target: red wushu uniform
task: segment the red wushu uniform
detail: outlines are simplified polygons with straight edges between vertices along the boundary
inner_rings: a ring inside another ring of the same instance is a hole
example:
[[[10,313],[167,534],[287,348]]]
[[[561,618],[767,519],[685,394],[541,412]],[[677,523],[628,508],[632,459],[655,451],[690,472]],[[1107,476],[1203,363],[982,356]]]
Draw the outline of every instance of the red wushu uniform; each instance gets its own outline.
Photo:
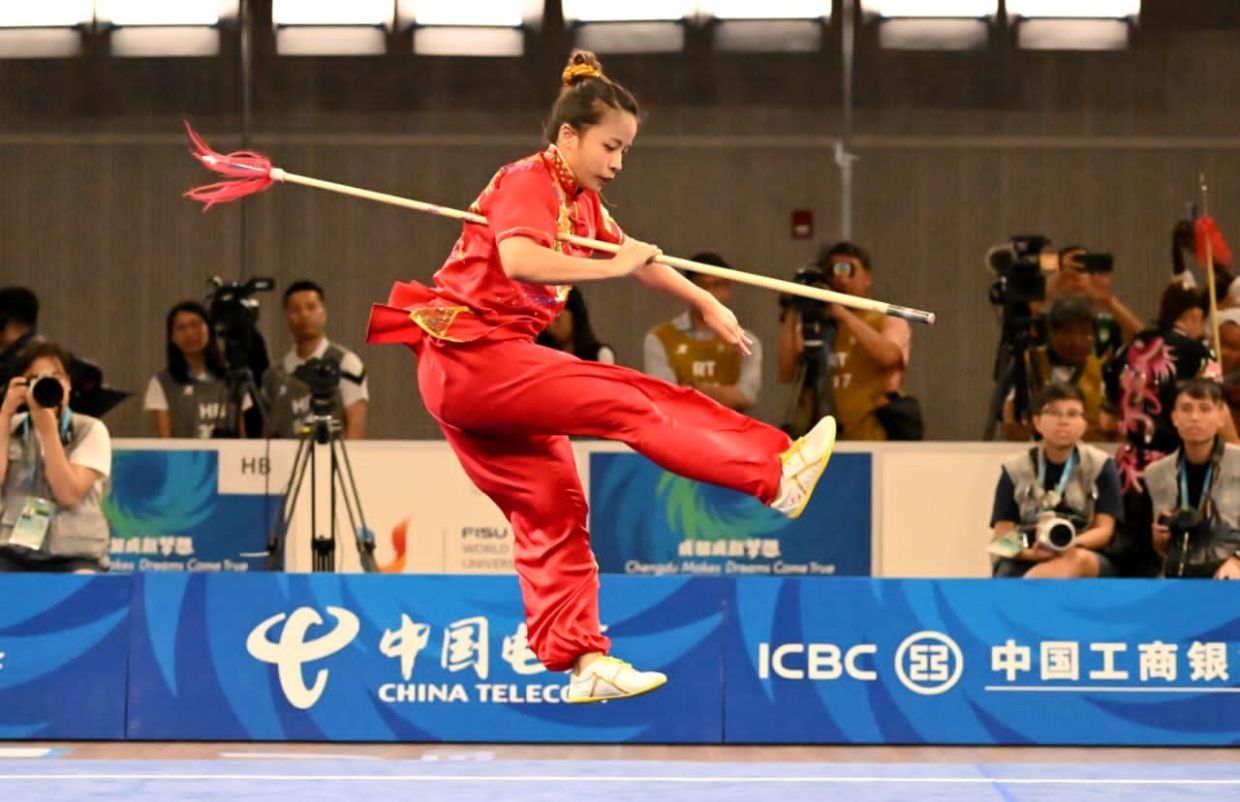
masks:
[[[555,146],[501,168],[469,210],[488,218],[490,226],[468,223],[430,288],[413,281],[394,285],[388,304],[373,306],[367,342],[407,344],[417,355],[418,385],[424,401],[472,481],[497,504],[511,524],[531,647],[549,671],[568,670],[582,653],[608,651],[610,641],[599,632],[597,569],[586,528],[587,503],[575,466],[568,435],[620,440],[667,470],[689,478],[737,489],[770,504],[777,494],[781,474],[779,454],[791,444],[785,433],[724,407],[689,388],[678,387],[627,368],[587,361],[534,343],[534,338],[562,309],[570,287],[532,284],[509,278],[501,267],[497,243],[518,235],[573,256],[591,256],[591,252],[556,240],[562,232],[619,243],[625,236],[602,208],[598,193],[578,187]]]

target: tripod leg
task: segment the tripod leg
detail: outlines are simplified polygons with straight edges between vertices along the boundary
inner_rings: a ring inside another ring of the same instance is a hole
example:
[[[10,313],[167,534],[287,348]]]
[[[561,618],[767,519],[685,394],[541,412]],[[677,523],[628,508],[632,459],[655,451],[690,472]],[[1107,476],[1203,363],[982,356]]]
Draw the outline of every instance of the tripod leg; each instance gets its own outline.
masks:
[[[306,468],[308,463],[307,442],[303,439],[299,444],[286,488],[279,523],[273,527],[268,539],[267,570],[280,570],[283,566],[283,560],[287,537],[303,482]]]
[[[332,481],[340,481],[342,495],[348,515],[350,524],[355,534],[360,564],[364,572],[374,572],[378,571],[374,556],[375,545],[374,534],[366,524],[360,498],[346,447],[342,439],[338,437],[333,442],[333,448],[338,448],[343,469],[344,479],[340,480],[338,468],[334,472]]]

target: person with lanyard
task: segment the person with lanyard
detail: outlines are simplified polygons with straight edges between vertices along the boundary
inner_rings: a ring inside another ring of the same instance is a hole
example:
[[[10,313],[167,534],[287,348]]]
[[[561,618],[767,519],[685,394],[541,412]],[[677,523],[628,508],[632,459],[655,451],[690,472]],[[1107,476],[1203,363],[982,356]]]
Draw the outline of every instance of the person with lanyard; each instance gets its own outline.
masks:
[[[1115,568],[1104,552],[1124,514],[1118,471],[1112,459],[1103,451],[1081,441],[1086,428],[1084,397],[1077,386],[1055,381],[1045,386],[1032,401],[1033,425],[1042,442],[1005,460],[996,489],[991,519],[994,577],[1063,578],[1114,576]],[[1041,516],[1053,515],[1071,521],[1077,533],[1072,545],[1058,552],[1031,537]]]
[[[53,342],[32,343],[17,363],[18,375],[9,381],[0,410],[0,495],[0,571],[34,571],[91,573],[108,569],[109,526],[100,506],[107,491],[112,455],[110,435],[103,421],[68,409],[71,386],[68,374],[69,354]]]
[[[1227,413],[1221,386],[1211,379],[1197,378],[1184,382],[1178,389],[1171,417],[1181,441],[1181,448],[1149,465],[1143,476],[1150,507],[1155,515],[1150,529],[1154,551],[1163,558],[1164,576],[1227,579],[1240,579],[1240,446],[1225,443],[1221,437]]]
[[[500,168],[470,209],[488,219],[486,227],[469,221],[430,288],[414,281],[395,284],[388,302],[373,307],[368,342],[405,344],[415,352],[420,395],[473,482],[495,502],[513,526],[516,569],[524,601],[530,647],[548,671],[571,671],[566,700],[582,704],[636,696],[661,687],[668,678],[661,672],[640,670],[608,654],[611,644],[599,625],[598,568],[590,544],[586,498],[577,472],[569,435],[619,440],[676,475],[740,490],[787,517],[799,517],[825,468],[834,443],[834,421],[828,417],[796,445],[781,431],[722,406],[701,394],[623,367],[584,360],[533,342],[562,309],[572,284],[630,276],[696,307],[712,330],[741,353],[749,351],[741,325],[728,307],[658,260],[660,249],[626,236],[602,207],[600,191],[619,174],[638,129],[639,107],[629,91],[605,75],[593,53],[576,50],[571,55],[544,132],[548,145],[541,151]],[[612,258],[592,258],[592,251],[558,240],[569,233],[620,245]]]
[[[152,377],[148,385],[143,408],[151,414],[156,437],[209,439],[227,433],[244,435],[244,422],[237,414],[226,377],[227,370],[210,325],[208,313],[201,303],[187,301],[175,304],[166,317],[166,368]],[[243,412],[253,405],[248,395],[242,399]]]

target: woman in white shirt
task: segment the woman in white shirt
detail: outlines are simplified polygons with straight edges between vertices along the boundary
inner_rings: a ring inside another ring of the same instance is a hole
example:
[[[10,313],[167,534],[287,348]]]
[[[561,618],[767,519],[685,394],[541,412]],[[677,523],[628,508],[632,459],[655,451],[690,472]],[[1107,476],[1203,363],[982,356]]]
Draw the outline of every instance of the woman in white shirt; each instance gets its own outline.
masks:
[[[149,382],[143,408],[150,412],[156,437],[203,438],[237,435],[240,423],[226,380],[226,366],[215,341],[207,310],[198,302],[187,301],[176,304],[166,317],[166,338],[167,360],[165,369],[154,375]]]

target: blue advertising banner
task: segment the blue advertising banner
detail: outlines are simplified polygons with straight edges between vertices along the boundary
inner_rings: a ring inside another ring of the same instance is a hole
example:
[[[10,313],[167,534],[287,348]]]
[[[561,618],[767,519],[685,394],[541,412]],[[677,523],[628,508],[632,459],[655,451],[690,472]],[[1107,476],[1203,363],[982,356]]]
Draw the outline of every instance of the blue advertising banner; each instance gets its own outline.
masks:
[[[602,572],[657,575],[680,574],[714,575],[869,576],[871,568],[871,454],[835,453],[803,516],[792,522],[749,496],[717,486],[695,482],[664,471],[639,454],[600,452],[590,454],[589,483],[592,544]]]
[[[129,625],[130,583],[128,577],[54,576],[35,574],[0,574],[0,739],[121,739],[125,733],[126,677]]]
[[[673,701],[665,691],[605,706],[564,704],[567,675],[548,673],[529,652],[516,577],[328,575],[231,575],[135,574],[129,696],[129,737],[137,739],[558,742],[721,742],[723,583],[693,578],[646,579],[615,576],[602,582],[601,611],[615,654],[642,667],[656,667],[678,677]]]
[[[726,643],[726,739],[730,742],[1183,745],[1238,745],[1240,736],[1240,586],[1229,582],[1080,580],[1067,582],[888,580],[842,579],[832,582],[787,579],[730,583]]]
[[[280,514],[283,485],[272,495],[222,494],[219,489],[219,453],[214,450],[119,450],[114,453],[110,492],[102,506],[111,528],[110,558],[113,571],[160,571],[231,572],[260,570],[265,566],[268,525]]]

